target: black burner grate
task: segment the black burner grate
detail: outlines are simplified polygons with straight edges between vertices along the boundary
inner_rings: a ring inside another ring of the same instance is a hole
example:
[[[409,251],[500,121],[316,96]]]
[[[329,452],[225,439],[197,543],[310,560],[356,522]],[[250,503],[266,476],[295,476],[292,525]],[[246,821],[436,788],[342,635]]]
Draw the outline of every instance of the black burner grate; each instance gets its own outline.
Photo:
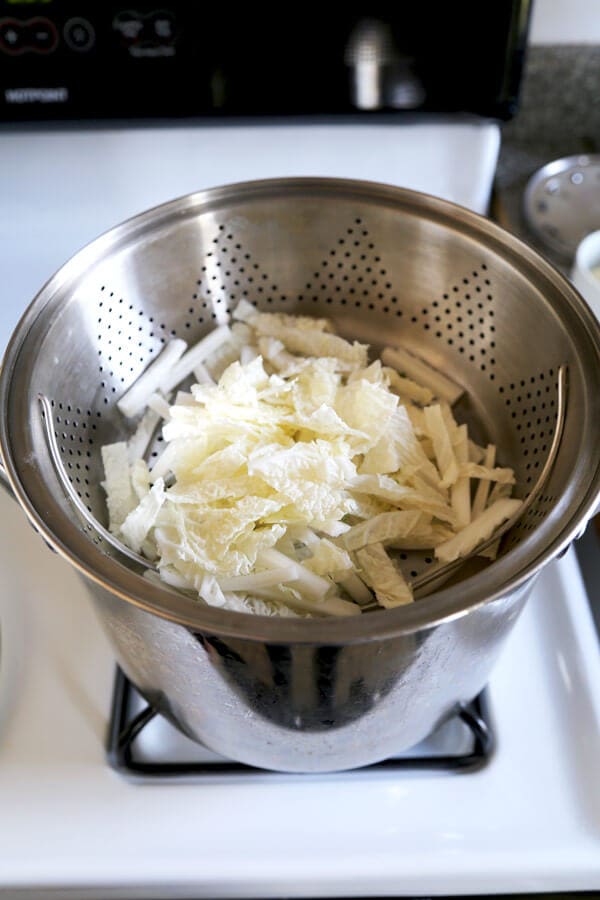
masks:
[[[133,779],[150,781],[201,780],[209,776],[235,776],[273,778],[288,778],[293,776],[267,771],[224,759],[207,752],[203,756],[200,747],[178,733],[143,699],[121,670],[117,668],[114,687],[108,741],[108,758],[111,765],[118,772]],[[437,770],[462,773],[477,771],[488,762],[494,750],[495,740],[491,724],[489,706],[485,691],[470,703],[458,708],[454,717],[443,725],[428,741],[409,752],[344,774],[373,773],[383,771]],[[181,757],[181,747],[170,757],[164,755],[164,748],[153,754],[142,746],[149,729],[158,724],[169,730],[184,746],[190,744],[189,758]],[[459,735],[455,750],[447,738],[452,729]],[[445,731],[444,740],[440,737],[436,748],[436,736]]]

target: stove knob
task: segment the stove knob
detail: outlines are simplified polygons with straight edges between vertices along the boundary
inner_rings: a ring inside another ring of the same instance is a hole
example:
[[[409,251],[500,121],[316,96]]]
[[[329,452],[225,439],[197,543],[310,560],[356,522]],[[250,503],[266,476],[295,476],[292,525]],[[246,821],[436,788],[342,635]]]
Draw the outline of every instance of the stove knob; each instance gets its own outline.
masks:
[[[25,48],[25,43],[23,37],[23,29],[21,23],[11,18],[8,18],[0,20],[0,50],[11,55],[22,53]]]
[[[0,50],[10,55],[18,55],[30,52],[41,54],[47,54],[52,52],[56,49],[58,42],[58,33],[53,23],[48,19],[41,17],[35,17],[26,21],[9,18],[0,19]]]
[[[65,42],[69,48],[77,52],[86,52],[94,46],[95,42],[95,32],[91,23],[85,19],[78,17],[73,17],[66,22],[63,31],[63,35]]]
[[[45,54],[53,52],[58,44],[58,34],[54,25],[50,20],[43,18],[33,18],[27,24],[26,35],[25,39],[27,42],[28,48],[35,52]]]

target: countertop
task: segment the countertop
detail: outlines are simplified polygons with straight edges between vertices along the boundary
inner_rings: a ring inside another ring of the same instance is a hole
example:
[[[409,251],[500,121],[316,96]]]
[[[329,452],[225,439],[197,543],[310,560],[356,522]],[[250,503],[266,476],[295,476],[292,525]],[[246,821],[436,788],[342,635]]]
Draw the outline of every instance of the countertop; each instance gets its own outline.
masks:
[[[513,119],[502,126],[502,140],[493,194],[492,215],[501,224],[531,244],[566,274],[569,267],[564,261],[553,258],[537,242],[528,229],[521,210],[524,190],[530,177],[547,162],[567,156],[600,152],[600,45],[537,45],[528,49],[518,111]]]

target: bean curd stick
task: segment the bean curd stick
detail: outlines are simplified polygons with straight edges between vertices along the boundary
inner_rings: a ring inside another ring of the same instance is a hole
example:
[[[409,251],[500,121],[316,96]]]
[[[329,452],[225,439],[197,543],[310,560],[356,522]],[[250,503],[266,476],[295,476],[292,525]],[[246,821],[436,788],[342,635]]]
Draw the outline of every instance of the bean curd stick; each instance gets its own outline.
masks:
[[[437,464],[440,473],[442,487],[449,487],[458,479],[459,467],[453,447],[451,436],[448,432],[445,419],[440,405],[425,407],[425,422],[432,440]]]
[[[430,389],[434,396],[453,405],[457,402],[464,393],[463,389],[422,359],[403,348],[395,347],[385,349],[382,353],[381,357],[384,364],[395,369],[401,374],[415,382]]]
[[[452,486],[451,491],[451,506],[455,513],[458,528],[468,525],[471,520],[470,479],[467,475],[461,475]],[[465,465],[468,460],[468,434],[466,425],[461,425],[456,430],[457,439],[454,444],[454,451],[459,467]]]
[[[449,563],[468,554],[476,548],[478,544],[488,539],[499,526],[508,519],[512,517],[522,504],[521,500],[505,498],[497,501],[456,535],[435,548],[435,557],[445,563]]]

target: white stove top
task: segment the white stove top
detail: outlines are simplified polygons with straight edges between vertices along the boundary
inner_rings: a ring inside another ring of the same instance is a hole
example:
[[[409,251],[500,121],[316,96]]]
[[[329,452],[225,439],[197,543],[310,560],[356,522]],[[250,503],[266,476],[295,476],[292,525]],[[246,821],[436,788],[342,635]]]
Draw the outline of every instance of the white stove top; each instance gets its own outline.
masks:
[[[574,554],[546,569],[493,674],[489,690],[499,749],[487,768],[476,774],[394,773],[293,776],[248,780],[215,775],[198,784],[131,784],[107,766],[104,748],[115,661],[91,609],[84,585],[66,563],[48,551],[7,496],[0,496],[0,878],[0,895],[21,889],[36,897],[216,897],[437,895],[591,889],[600,885],[600,652]],[[0,220],[0,260],[3,272],[0,343],[4,345],[21,311],[45,279],[78,247],[124,217],[176,195],[214,184],[275,175],[339,175],[391,182],[435,193],[485,212],[498,148],[498,129],[491,124],[437,123],[410,126],[239,128],[177,128],[106,131],[5,132],[0,139],[4,215]]]
[[[64,561],[49,553],[6,496],[0,496],[0,514],[5,525],[0,551],[0,568],[5,578],[0,608],[3,625],[3,669],[0,746],[0,886],[37,888],[40,896],[66,896],[69,888],[79,897],[384,896],[590,889],[600,884],[600,781],[597,777],[600,742],[600,654],[573,552],[545,571],[494,672],[490,687],[491,708],[498,739],[497,753],[485,769],[476,774],[389,773],[244,779],[215,775],[198,784],[140,784],[127,781],[107,766],[104,747],[115,663],[78,577]]]

